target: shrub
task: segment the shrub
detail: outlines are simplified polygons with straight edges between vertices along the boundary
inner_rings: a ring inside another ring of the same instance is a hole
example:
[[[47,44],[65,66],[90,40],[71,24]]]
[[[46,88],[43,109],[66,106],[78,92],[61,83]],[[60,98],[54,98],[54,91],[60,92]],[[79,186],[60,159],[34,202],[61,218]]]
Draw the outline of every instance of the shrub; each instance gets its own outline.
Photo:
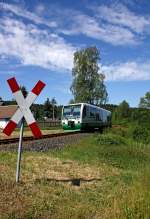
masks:
[[[148,143],[150,139],[148,130],[144,127],[140,126],[137,126],[133,129],[132,136],[135,141],[139,141],[144,143]]]
[[[96,140],[97,140],[97,143],[101,145],[115,145],[126,144],[126,142],[125,138],[117,135],[109,134],[101,134],[103,135],[99,135]]]
[[[112,129],[112,133],[123,137],[127,136],[127,130],[124,128],[119,127],[117,128]]]

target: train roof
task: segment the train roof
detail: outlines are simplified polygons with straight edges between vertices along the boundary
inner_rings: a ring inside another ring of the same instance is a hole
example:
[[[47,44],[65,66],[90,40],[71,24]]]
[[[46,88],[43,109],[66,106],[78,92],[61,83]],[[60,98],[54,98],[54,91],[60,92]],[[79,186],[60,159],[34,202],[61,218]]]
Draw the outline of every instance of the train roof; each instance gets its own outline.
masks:
[[[87,105],[92,107],[104,110],[110,113],[112,112],[110,111],[109,111],[103,108],[99,107],[98,106],[87,103],[76,103],[72,104],[65,105],[63,106],[68,106],[81,105],[79,104],[83,105],[81,104],[86,105]]]

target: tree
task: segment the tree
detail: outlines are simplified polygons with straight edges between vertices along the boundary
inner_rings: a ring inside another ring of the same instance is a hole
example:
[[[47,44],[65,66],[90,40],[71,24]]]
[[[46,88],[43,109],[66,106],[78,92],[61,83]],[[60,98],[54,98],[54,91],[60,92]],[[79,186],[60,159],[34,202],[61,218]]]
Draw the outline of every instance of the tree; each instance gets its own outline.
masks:
[[[52,105],[49,99],[50,98],[47,98],[44,104],[44,113],[45,117],[50,118],[51,118],[52,114]]]
[[[74,104],[75,103],[74,99],[70,99],[69,104]]]
[[[43,120],[44,116],[44,105],[42,104],[33,104],[31,107],[31,111],[32,111],[36,120]]]
[[[146,126],[146,123],[149,127],[150,119],[150,114],[149,109],[143,108],[139,108],[135,109],[133,112],[132,110],[132,115],[131,119],[134,121],[136,121],[138,125]]]
[[[130,108],[128,102],[127,103],[124,99],[124,102],[123,100],[117,108],[116,111],[116,115],[115,116],[119,119],[124,118],[128,118],[129,116]]]
[[[0,106],[3,105],[4,102],[1,96],[0,98]]]
[[[80,50],[74,53],[74,66],[72,70],[73,80],[72,84],[70,90],[71,88],[72,94],[73,92],[75,102],[85,102],[93,104],[97,104],[99,105],[103,103],[106,103],[108,95],[104,83],[105,76],[101,73],[99,73],[99,69],[98,62],[100,60],[100,56],[98,51],[96,47],[91,47]]]
[[[142,96],[140,99],[139,107],[142,108],[150,108],[150,90],[149,92],[146,92],[146,93],[143,98]]]
[[[51,100],[51,102],[53,110],[53,121],[55,118],[56,112],[55,114],[56,108],[55,107],[57,103],[55,98],[54,96]]]
[[[62,116],[62,110],[63,106],[62,105],[58,105],[57,108],[57,119],[59,119],[60,120]]]

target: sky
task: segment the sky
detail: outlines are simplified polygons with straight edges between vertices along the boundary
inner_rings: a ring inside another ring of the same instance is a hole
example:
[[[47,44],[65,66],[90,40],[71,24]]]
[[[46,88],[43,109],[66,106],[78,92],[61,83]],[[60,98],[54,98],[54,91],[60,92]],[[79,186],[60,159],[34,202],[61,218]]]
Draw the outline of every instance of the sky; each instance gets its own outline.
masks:
[[[96,46],[100,53],[99,72],[105,74],[105,82],[109,96],[108,103],[117,104],[125,100],[133,107],[137,107],[140,99],[146,92],[150,90],[150,0],[144,0],[75,0],[54,0],[0,0],[0,96],[5,100],[12,99],[12,94],[8,86],[7,79],[15,77],[20,85],[26,86],[30,91],[39,79],[46,83],[46,87],[38,98],[37,103],[42,103],[48,98],[56,97],[58,104],[67,104],[72,97],[70,90],[72,79],[73,55],[75,51],[92,46]]]

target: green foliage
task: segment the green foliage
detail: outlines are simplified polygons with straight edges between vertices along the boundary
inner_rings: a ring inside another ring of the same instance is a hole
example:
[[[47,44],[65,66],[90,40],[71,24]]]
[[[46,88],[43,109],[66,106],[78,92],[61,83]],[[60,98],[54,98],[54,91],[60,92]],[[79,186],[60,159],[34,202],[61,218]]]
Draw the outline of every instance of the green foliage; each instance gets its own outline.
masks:
[[[53,119],[57,117],[57,105],[56,107],[57,102],[56,102],[55,98],[52,98],[50,102],[50,100],[48,97],[44,104],[44,116],[48,118],[53,118]]]
[[[62,107],[64,106],[60,105],[58,107],[57,105],[57,110],[55,111],[56,113],[56,117],[55,118],[59,119],[60,121],[62,113]]]
[[[17,103],[15,99],[11,99],[13,100],[5,100],[3,103],[4,106],[11,105],[17,105]]]
[[[51,100],[51,104],[54,106],[57,105],[57,102],[54,96]]]
[[[1,96],[0,98],[0,106],[4,104],[4,102]]]
[[[44,114],[44,108],[43,104],[33,104],[31,107],[31,109],[33,113],[36,120],[43,120]]]
[[[75,103],[76,102],[85,102],[95,104],[101,104],[106,102],[108,94],[107,93],[106,88],[104,84],[104,78],[105,78],[103,74],[99,74],[99,69],[98,62],[100,58],[99,52],[96,47],[88,47],[90,48],[83,49],[74,53],[74,66],[72,70],[73,80],[71,87],[71,90],[74,96]]]
[[[101,104],[100,107],[110,111],[113,112],[114,112],[117,107],[117,105],[113,104]]]
[[[52,116],[52,106],[50,101],[48,97],[44,104],[44,116],[48,118],[51,118]]]
[[[128,133],[129,131],[130,130],[125,127],[121,126],[116,126],[116,128],[114,124],[113,128],[108,128],[104,130],[104,133],[108,134],[109,133],[123,137],[126,137],[130,135]]]
[[[139,107],[144,108],[150,108],[150,91],[146,93],[144,97],[141,97],[139,105]]]
[[[70,99],[69,104],[74,104],[75,103],[74,99]]]
[[[51,99],[52,108],[53,118],[52,116],[53,120],[56,118],[56,110],[57,110],[56,106],[57,102],[54,97]]]
[[[61,119],[62,105],[57,105],[57,102],[55,98],[52,98],[51,101],[48,97],[44,104],[44,111],[43,116],[48,117],[46,118],[50,118],[57,119],[55,118],[60,119]]]
[[[101,134],[103,135],[99,135],[96,139],[96,142],[100,145],[118,145],[127,144],[126,140],[124,140],[126,139],[118,135],[110,134]]]
[[[132,123],[138,125],[146,126],[148,129],[150,122],[150,109],[144,108],[130,108],[128,103],[125,101],[124,101],[117,107],[113,107],[111,111],[112,113],[112,123],[118,125],[126,125],[128,126]]]
[[[144,127],[140,126],[138,126],[134,128],[132,133],[133,137],[134,140],[138,142],[139,141],[145,143],[149,143],[150,139],[148,130]]]
[[[121,103],[120,104],[116,109],[113,115],[113,116],[115,120],[120,119],[128,118],[130,114],[129,105],[125,100]]]
[[[138,125],[149,126],[150,122],[150,110],[148,109],[139,108],[137,109],[132,110],[132,112],[131,117],[132,121],[137,121]]]
[[[58,118],[56,119],[61,119],[62,105],[56,105],[57,103],[55,99],[56,98],[52,98],[50,101],[48,97],[44,104],[33,104],[31,107],[31,109],[34,115],[37,120],[44,120],[44,118],[45,116],[49,118],[52,118],[53,116],[53,109],[54,111],[54,115],[55,119]],[[3,105],[17,105],[16,101],[14,100],[6,100],[8,101],[3,101]],[[25,93],[25,97],[27,94],[28,93]]]

